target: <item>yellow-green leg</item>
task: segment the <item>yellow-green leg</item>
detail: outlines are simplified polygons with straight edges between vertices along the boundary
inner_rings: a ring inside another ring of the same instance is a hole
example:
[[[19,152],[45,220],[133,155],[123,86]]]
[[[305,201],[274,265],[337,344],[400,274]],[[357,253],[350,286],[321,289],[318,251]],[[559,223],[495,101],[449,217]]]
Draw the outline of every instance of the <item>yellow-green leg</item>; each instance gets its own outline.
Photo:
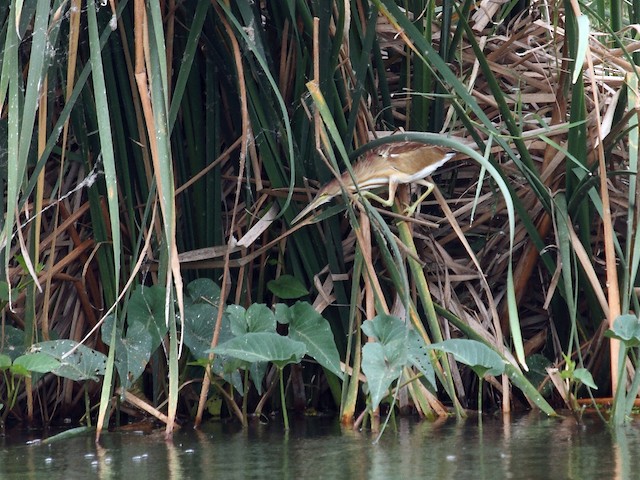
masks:
[[[397,189],[397,183],[393,181],[389,182],[388,198],[386,199],[383,198],[368,190],[363,191],[362,195],[379,203],[387,207],[391,206],[395,199],[395,193]]]
[[[417,181],[414,183],[418,183],[426,187],[425,192],[410,206],[404,211],[407,216],[412,216],[419,204],[421,204],[432,191],[434,187],[434,184],[425,180]]]
[[[394,201],[398,183],[391,181],[389,185],[388,199],[385,199],[374,193],[368,190],[362,191],[362,195],[383,205],[388,207],[392,205]],[[416,208],[421,204],[432,191],[434,187],[434,184],[425,180],[416,180],[414,183],[422,185],[426,188],[425,192],[412,204],[405,210],[405,215],[412,216],[415,212]]]

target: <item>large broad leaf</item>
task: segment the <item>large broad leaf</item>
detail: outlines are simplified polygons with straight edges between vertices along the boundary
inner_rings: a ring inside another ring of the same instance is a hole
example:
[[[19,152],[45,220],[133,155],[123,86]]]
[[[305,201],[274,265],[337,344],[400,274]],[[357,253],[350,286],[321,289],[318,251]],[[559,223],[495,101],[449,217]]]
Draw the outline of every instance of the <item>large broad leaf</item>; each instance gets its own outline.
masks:
[[[227,305],[225,312],[229,319],[230,330],[234,336],[243,335],[241,334],[247,333],[246,320],[246,309],[238,304]]]
[[[210,348],[217,317],[217,308],[207,303],[193,303],[185,299],[184,318],[184,342],[195,358],[199,359],[207,357]],[[231,337],[228,319],[223,318],[220,334],[221,343]]]
[[[2,331],[0,334],[0,353],[8,356],[12,361],[25,353],[25,334],[23,330],[14,327],[10,325],[6,325],[2,327]],[[51,340],[57,340],[58,336],[55,331],[51,330],[49,333]],[[38,337],[42,336],[39,332]]]
[[[141,376],[151,356],[152,336],[139,333],[135,335],[135,340],[123,335],[121,327],[117,327],[116,335],[115,354],[115,361],[121,384],[125,390],[129,389],[134,382]],[[110,343],[110,332],[113,327],[114,315],[108,315],[103,323],[102,330],[103,341],[112,348],[115,348]]]
[[[503,373],[505,369],[505,362],[497,353],[487,346],[477,341],[469,339],[450,339],[442,342],[432,344],[425,347],[428,349],[438,350],[453,355],[457,361],[468,365],[480,378],[487,374],[495,376]]]
[[[296,299],[308,295],[308,291],[304,285],[296,278],[290,275],[280,275],[276,280],[270,280],[267,284],[267,288],[275,295],[282,299]]]
[[[205,302],[215,306],[219,305],[220,292],[220,288],[213,280],[206,278],[197,279],[190,282],[187,287],[187,292],[191,300],[195,303]]]
[[[288,309],[289,327],[289,337],[293,340],[299,341],[305,344],[307,348],[307,354],[313,358],[321,365],[336,375],[341,379],[343,375],[340,366],[340,358],[330,326],[328,321],[321,316],[308,302],[298,302]],[[284,312],[279,304],[276,309],[276,314]]]
[[[273,362],[279,369],[290,363],[299,363],[307,351],[305,344],[286,337],[281,336],[274,332],[258,332],[256,333],[247,333],[234,338],[214,348],[213,351],[217,354],[225,355],[249,362]]]
[[[362,370],[366,377],[371,399],[371,408],[375,410],[386,394],[391,384],[400,377],[403,367],[407,364],[408,356],[408,328],[398,317],[382,314],[363,322],[362,329],[367,336],[377,339],[376,343],[368,343],[363,347],[362,360]]]
[[[208,279],[198,279],[189,283],[187,287],[188,295],[185,299],[184,312],[183,333],[184,342],[194,358],[199,359],[206,359],[209,355],[214,330],[217,319],[220,289],[214,282]],[[231,362],[231,358],[221,355],[215,355],[212,367],[212,372],[234,386],[237,391],[242,394],[243,386],[241,377],[236,368],[227,368]],[[222,343],[233,338],[230,328],[229,316],[224,312],[219,335],[218,342]],[[260,384],[257,388],[261,394]]]
[[[617,339],[623,342],[628,347],[635,347],[640,345],[640,322],[636,316],[631,314],[625,314],[617,317],[614,321],[612,329],[605,332],[605,336]]]
[[[194,358],[201,359],[207,358],[211,349],[211,343],[217,317],[217,309],[206,303],[196,304],[185,303],[184,341]],[[238,392],[242,392],[243,388],[241,377],[236,369],[228,369],[227,364],[232,360],[228,357],[223,355],[216,355],[211,366],[212,372],[234,386]],[[233,337],[230,328],[228,316],[223,314],[218,341],[220,345]],[[259,394],[261,392],[260,385],[256,385]]]
[[[437,392],[437,385],[435,375],[435,373],[428,350],[424,341],[415,330],[411,329],[408,332],[408,344],[407,359],[409,363],[418,369],[429,383],[433,390]]]
[[[55,340],[37,343],[32,346],[30,352],[40,352],[50,356],[59,361],[60,364],[58,368],[51,370],[52,373],[75,381],[92,380],[98,381],[98,376],[104,374],[107,357],[103,354],[87,347],[72,340]],[[75,348],[72,354],[68,352]]]
[[[246,310],[238,305],[230,305],[225,309],[230,321],[231,331],[235,337],[246,333],[269,332],[276,332],[276,322],[274,313],[264,304],[253,304]]]
[[[276,320],[273,311],[264,304],[253,304],[246,310],[246,317],[247,333],[268,332],[276,332]]]
[[[150,337],[150,354],[158,347],[168,330],[165,318],[165,288],[159,285],[155,285],[150,287],[142,286],[138,286],[132,294],[128,305],[127,324],[128,326],[126,334],[129,341],[133,343],[146,342],[146,337]]]
[[[371,406],[372,410],[376,409],[381,401],[387,394],[390,385],[400,377],[402,370],[406,363],[406,348],[401,348],[400,344],[394,343],[398,348],[394,348],[375,342],[365,344],[362,353],[362,370],[366,377],[371,401]]]
[[[112,315],[108,316],[102,326],[102,337],[104,342],[111,347],[116,349],[115,357],[116,365],[122,386],[126,391],[141,376],[153,353],[160,345],[168,330],[165,318],[165,288],[159,285],[148,287],[139,285],[133,292],[129,301],[126,320],[127,324],[126,334],[121,325],[117,325],[116,340],[116,346],[110,345],[110,341],[114,318]]]
[[[370,337],[374,337],[379,342],[384,345],[394,342],[406,342],[408,333],[406,324],[397,317],[395,316],[384,314],[380,314],[372,319],[363,322],[362,329],[365,334]]]
[[[9,325],[4,325],[2,335],[0,335],[0,352],[8,356],[13,360],[14,360],[24,353],[25,346],[24,331]]]
[[[60,367],[61,362],[57,359],[47,354],[40,352],[34,352],[32,353],[28,353],[19,357],[14,361],[12,370],[19,366],[30,372],[43,373],[48,373],[53,372]]]
[[[191,281],[186,288],[188,295],[184,300],[184,320],[183,325],[184,343],[195,358],[202,359],[208,356],[208,352],[211,347],[212,338],[218,314],[220,295],[220,288],[212,279],[202,278]],[[223,315],[219,337],[219,342],[224,342],[231,337],[228,318]],[[222,374],[222,363],[217,357],[212,368],[216,374]]]

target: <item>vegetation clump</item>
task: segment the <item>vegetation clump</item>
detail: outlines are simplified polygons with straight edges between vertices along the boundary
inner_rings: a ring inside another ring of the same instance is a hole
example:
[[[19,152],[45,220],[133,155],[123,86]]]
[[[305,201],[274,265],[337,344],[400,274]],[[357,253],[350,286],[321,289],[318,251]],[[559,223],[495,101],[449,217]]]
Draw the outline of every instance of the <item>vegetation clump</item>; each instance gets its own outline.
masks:
[[[380,426],[381,414],[410,411],[428,419],[475,409],[534,407],[552,416],[557,405],[580,411],[580,397],[612,394],[611,424],[624,424],[632,412],[640,381],[635,373],[640,305],[636,287],[640,258],[638,198],[638,45],[629,26],[640,23],[633,8],[625,19],[620,4],[490,2],[399,2],[392,0],[313,2],[190,0],[184,2],[12,0],[0,6],[0,180],[3,190],[0,238],[2,323],[0,332],[0,422],[52,423],[70,415],[101,432],[126,412],[134,419],[146,411],[165,425],[168,438],[180,418],[199,424],[209,417],[233,417],[245,425],[252,416],[279,410],[287,427],[288,411],[336,411],[344,424]],[[343,184],[354,175],[352,165],[369,150],[394,142],[422,142],[458,152],[430,180],[436,187],[409,217],[405,212],[421,193],[399,184],[392,207],[379,203],[380,197]],[[296,218],[321,187],[336,178],[341,185],[333,200],[304,218]]]

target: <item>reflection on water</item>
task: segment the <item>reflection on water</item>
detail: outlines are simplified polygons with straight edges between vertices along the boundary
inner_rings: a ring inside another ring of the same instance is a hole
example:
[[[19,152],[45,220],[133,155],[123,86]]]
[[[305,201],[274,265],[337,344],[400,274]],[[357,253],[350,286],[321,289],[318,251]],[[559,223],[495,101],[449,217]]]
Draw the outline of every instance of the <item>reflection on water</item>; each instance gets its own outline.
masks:
[[[74,479],[97,478],[103,480],[127,478],[177,479],[222,478],[227,479],[298,478],[399,479],[427,478],[442,479],[532,479],[633,478],[639,467],[640,429],[634,425],[611,431],[598,419],[586,419],[579,425],[573,418],[553,419],[533,413],[516,419],[484,418],[481,425],[476,418],[430,422],[399,421],[397,430],[388,429],[377,444],[370,433],[344,429],[334,420],[314,418],[294,422],[289,433],[285,434],[279,421],[269,425],[254,425],[245,430],[235,425],[210,424],[197,431],[185,428],[175,434],[173,442],[164,442],[162,435],[139,435],[131,433],[108,433],[103,435],[100,446],[95,446],[93,435],[87,434],[47,445],[27,444],[27,438],[10,435],[0,439],[0,479]]]

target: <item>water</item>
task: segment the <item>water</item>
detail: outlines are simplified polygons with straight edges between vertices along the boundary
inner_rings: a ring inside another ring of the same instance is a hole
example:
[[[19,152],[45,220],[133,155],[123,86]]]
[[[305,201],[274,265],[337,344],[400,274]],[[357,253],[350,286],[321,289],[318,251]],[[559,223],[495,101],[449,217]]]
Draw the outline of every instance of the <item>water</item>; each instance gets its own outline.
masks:
[[[480,425],[477,418],[431,422],[400,421],[396,432],[390,427],[376,444],[374,435],[342,428],[335,420],[314,418],[293,422],[290,433],[284,433],[280,422],[267,425],[254,425],[244,430],[235,425],[210,424],[196,431],[186,427],[175,434],[173,442],[164,442],[162,434],[104,433],[100,446],[95,446],[93,434],[88,433],[50,444],[27,444],[28,437],[13,435],[0,438],[0,479],[87,479],[198,479],[213,478],[236,479],[437,479],[618,479],[637,478],[640,465],[640,428],[634,424],[612,432],[598,418],[586,419],[580,425],[572,418],[554,419],[533,413],[516,419],[484,418]]]

